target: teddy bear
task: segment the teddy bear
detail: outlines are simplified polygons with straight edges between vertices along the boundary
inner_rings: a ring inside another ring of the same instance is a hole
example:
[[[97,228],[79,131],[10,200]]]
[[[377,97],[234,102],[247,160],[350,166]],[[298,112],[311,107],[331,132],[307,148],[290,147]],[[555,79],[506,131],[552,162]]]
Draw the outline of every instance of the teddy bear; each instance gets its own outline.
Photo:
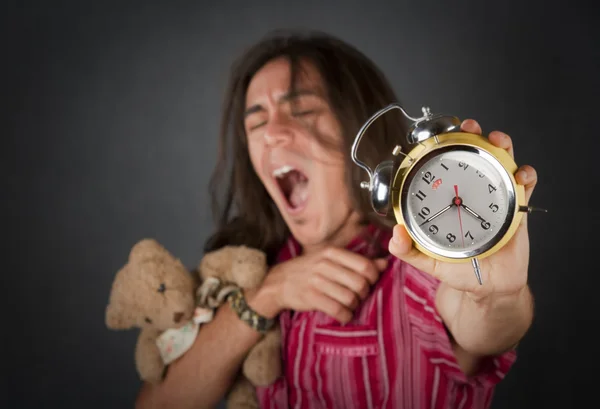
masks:
[[[267,386],[274,382],[282,373],[281,358],[281,334],[279,325],[274,325],[248,353],[243,363],[242,369],[231,389],[226,399],[227,409],[240,408],[258,408],[255,392],[255,386]],[[209,283],[213,278],[224,284],[232,283],[243,289],[249,289],[256,288],[263,280],[268,270],[268,266],[265,253],[257,249],[241,245],[229,245],[205,254],[198,265],[197,269],[202,283]],[[199,292],[203,289],[199,288]]]
[[[127,262],[117,273],[112,285],[105,318],[108,328],[118,330],[139,328],[140,332],[135,349],[135,364],[141,379],[153,383],[161,382],[168,364],[184,354],[194,341],[202,323],[212,320],[215,308],[224,303],[227,295],[235,288],[254,288],[260,284],[265,276],[268,268],[265,254],[259,250],[243,246],[226,246],[205,254],[198,265],[197,274],[193,274],[176,258],[154,239],[143,239],[132,247]],[[254,387],[270,385],[281,375],[281,364],[280,347],[281,337],[279,328],[276,324],[249,352],[243,364],[242,370],[229,391],[226,401],[228,409],[259,408]],[[223,283],[218,294],[207,294],[206,290],[214,289],[214,281]]]
[[[142,239],[131,248],[127,262],[117,273],[112,284],[108,303],[105,313],[105,320],[108,328],[116,330],[139,328],[140,330],[135,348],[135,365],[141,379],[153,383],[159,383],[163,378],[166,365],[191,345],[198,330],[197,322],[193,321],[195,310],[195,293],[199,283],[198,277],[193,274],[176,258],[154,239]],[[175,344],[180,349],[173,348]]]

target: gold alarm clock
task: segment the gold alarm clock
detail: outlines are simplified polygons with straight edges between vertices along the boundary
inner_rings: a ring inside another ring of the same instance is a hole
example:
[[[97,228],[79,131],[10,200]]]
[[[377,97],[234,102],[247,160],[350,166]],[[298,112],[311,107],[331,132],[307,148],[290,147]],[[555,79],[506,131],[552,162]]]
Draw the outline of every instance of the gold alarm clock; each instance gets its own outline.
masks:
[[[422,108],[423,117],[413,118],[398,104],[392,104],[375,113],[359,130],[352,147],[352,160],[369,174],[370,182],[362,182],[361,187],[370,190],[372,207],[380,216],[388,216],[391,207],[397,222],[404,225],[418,250],[437,260],[448,262],[471,262],[478,280],[482,284],[479,261],[502,249],[516,232],[524,212],[530,212],[535,209],[526,205],[524,187],[516,182],[514,175],[518,168],[515,162],[506,150],[494,146],[483,136],[462,131],[458,117],[444,115],[432,115],[428,107]],[[408,153],[403,152],[400,145],[396,146],[392,153],[396,160],[384,161],[373,171],[364,163],[358,159],[356,153],[361,139],[370,125],[379,117],[392,109],[399,109],[405,117],[413,122],[406,135],[410,148]]]

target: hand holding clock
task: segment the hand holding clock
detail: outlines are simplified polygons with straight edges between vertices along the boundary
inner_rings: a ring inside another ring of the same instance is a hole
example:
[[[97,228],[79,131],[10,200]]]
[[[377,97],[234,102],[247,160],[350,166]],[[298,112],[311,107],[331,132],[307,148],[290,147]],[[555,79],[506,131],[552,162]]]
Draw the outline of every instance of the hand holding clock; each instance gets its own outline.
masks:
[[[419,269],[434,276],[455,290],[465,291],[478,298],[484,297],[492,293],[503,294],[514,293],[526,286],[529,260],[529,241],[527,229],[527,214],[524,214],[515,234],[503,248],[480,262],[481,277],[483,285],[479,284],[473,273],[472,263],[459,263],[439,261],[426,255],[414,248],[412,240],[405,227],[400,224],[396,225],[389,249],[392,254]],[[424,217],[431,213],[425,205],[422,209],[428,210],[419,212],[419,224],[431,239],[441,243],[448,238],[448,246],[460,246],[466,238],[476,242],[478,234],[488,234],[495,227],[481,211],[486,211],[493,216],[503,204],[492,199],[485,209],[480,209],[480,203],[471,204],[472,198],[460,197],[457,191],[452,191],[447,199],[449,204],[429,217]],[[427,182],[432,182],[431,175],[436,172],[440,185],[435,185],[435,192],[427,185],[417,186],[418,192],[415,201],[415,217],[426,195],[441,195],[445,172],[452,164],[442,162],[440,168],[429,168]],[[537,182],[536,172],[533,167],[526,165],[520,167],[514,176],[517,182],[525,187],[525,201],[528,203]],[[498,131],[489,133],[488,139],[493,145],[506,150],[514,158],[513,145],[510,136]],[[449,181],[448,186],[457,185],[456,190],[460,187],[461,193],[474,185],[477,178],[484,178],[485,170],[467,169],[470,165],[460,162],[460,172],[476,172],[477,176],[465,183]],[[462,230],[466,218],[452,214],[462,208],[474,222],[476,219],[482,230],[477,231],[466,228],[466,235]],[[473,120],[466,120],[460,125],[463,131],[481,135],[482,131],[478,123]],[[497,184],[484,182],[490,189],[489,193],[495,192]],[[484,192],[478,192],[475,197],[480,200]],[[457,240],[457,234],[461,234],[461,240]]]

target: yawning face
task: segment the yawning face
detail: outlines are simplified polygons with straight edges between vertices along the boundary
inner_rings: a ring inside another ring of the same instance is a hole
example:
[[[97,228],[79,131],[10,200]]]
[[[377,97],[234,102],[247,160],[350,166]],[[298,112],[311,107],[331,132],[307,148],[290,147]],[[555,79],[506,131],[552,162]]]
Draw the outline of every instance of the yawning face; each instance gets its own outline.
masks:
[[[339,124],[328,104],[319,74],[311,65],[305,64],[299,74],[294,93],[290,93],[290,66],[286,59],[280,58],[267,63],[253,78],[247,89],[245,123],[249,153],[254,169],[270,194],[296,239],[306,248],[318,246],[326,241],[344,241],[352,232],[346,222],[353,213],[344,178],[344,159],[340,146],[341,138]]]

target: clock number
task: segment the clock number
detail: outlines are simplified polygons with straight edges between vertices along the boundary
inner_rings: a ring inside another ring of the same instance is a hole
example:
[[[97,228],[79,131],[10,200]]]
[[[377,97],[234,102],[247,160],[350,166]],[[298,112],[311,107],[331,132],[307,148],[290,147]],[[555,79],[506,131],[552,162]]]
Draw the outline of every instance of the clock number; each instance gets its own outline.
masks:
[[[431,172],[427,171],[424,175],[422,179],[428,184],[430,184],[435,178],[436,177],[432,175]]]
[[[425,192],[424,194],[420,189],[417,194],[415,196],[422,201],[423,201],[426,196]]]
[[[446,170],[449,170],[449,168],[445,165],[442,163],[439,164]]]
[[[481,226],[484,230],[488,230],[490,228],[491,224],[489,222],[485,221],[484,220],[481,224]]]
[[[480,178],[486,177],[485,176],[483,173],[478,170],[476,170],[476,173],[479,177]]]
[[[464,162],[459,162],[458,166],[461,167],[463,167],[463,170],[465,170],[470,166]]]
[[[450,243],[453,243],[456,239],[456,235],[455,237],[452,233],[448,233],[446,237]]]
[[[474,238],[470,232],[471,231],[467,231],[467,233],[465,235],[466,239],[467,237],[470,238],[472,240],[474,240]]]
[[[498,205],[497,205],[493,203],[492,202],[489,206],[489,207],[494,213],[498,211],[499,208]]]
[[[431,214],[430,213],[430,209],[427,207],[423,207],[418,215],[421,217],[425,220],[427,215]]]
[[[429,227],[429,231],[433,234],[436,234],[439,230],[437,226],[436,225],[432,225]]]
[[[488,188],[490,195],[493,192],[497,190],[496,187],[495,188],[492,184],[488,184]]]

